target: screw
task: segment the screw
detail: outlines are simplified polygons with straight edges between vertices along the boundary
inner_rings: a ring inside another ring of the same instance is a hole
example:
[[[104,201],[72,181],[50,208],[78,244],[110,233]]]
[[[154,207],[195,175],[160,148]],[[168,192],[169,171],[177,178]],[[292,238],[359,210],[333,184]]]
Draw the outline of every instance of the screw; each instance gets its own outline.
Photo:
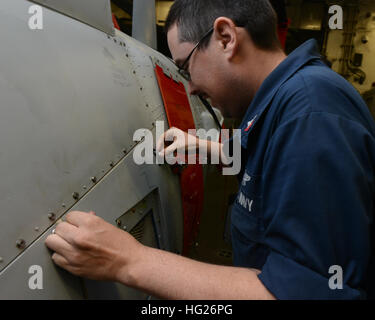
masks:
[[[63,202],[62,207],[65,208],[66,206],[65,202],[64,204]]]
[[[55,213],[51,212],[48,214],[48,218],[53,221],[53,219],[54,221],[56,217]]]
[[[114,167],[114,163],[112,162],[111,161],[109,165],[111,166],[109,167]]]
[[[83,188],[85,191],[87,188],[87,186],[84,185]]]
[[[21,239],[18,239],[16,242],[16,244],[17,248],[22,249],[24,249],[26,244],[25,240]]]
[[[34,230],[38,232],[39,231],[39,227],[35,227]]]
[[[0,263],[4,262],[3,261],[3,258],[1,256],[0,258]]]
[[[126,151],[128,150],[124,149],[121,151],[125,154],[128,152]]]
[[[94,183],[98,182],[97,181],[97,178],[94,176],[95,177],[91,177],[91,181]]]
[[[78,192],[74,192],[72,195],[72,197],[76,200],[78,200],[79,196],[79,193]]]

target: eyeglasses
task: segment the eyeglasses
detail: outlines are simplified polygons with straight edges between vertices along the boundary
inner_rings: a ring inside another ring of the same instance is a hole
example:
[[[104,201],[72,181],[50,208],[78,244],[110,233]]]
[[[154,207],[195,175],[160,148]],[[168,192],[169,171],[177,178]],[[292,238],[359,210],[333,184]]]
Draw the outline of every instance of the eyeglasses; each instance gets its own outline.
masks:
[[[185,68],[187,64],[194,52],[199,46],[202,42],[204,40],[214,31],[214,27],[212,27],[198,42],[192,50],[186,59],[180,67],[178,67],[179,69],[178,71],[183,78],[190,82],[191,80],[191,76],[188,70],[185,69]]]

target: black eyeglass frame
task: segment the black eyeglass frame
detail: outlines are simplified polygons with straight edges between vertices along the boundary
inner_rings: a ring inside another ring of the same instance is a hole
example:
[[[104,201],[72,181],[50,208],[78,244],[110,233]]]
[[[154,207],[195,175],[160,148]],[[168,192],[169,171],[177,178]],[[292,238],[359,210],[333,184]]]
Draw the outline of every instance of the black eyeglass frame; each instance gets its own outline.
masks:
[[[188,81],[191,81],[191,77],[189,71],[185,70],[185,67],[193,54],[195,51],[206,38],[214,31],[214,27],[212,27],[198,42],[192,50],[181,66],[178,66],[179,70],[178,71],[183,78]]]
[[[185,67],[193,54],[198,47],[199,47],[203,40],[204,40],[214,31],[214,27],[212,27],[198,42],[192,50],[181,66],[178,66],[177,65],[179,74],[186,80],[189,81],[191,81],[191,76],[189,71],[185,70]],[[237,24],[237,28],[238,27],[244,28],[246,24]]]

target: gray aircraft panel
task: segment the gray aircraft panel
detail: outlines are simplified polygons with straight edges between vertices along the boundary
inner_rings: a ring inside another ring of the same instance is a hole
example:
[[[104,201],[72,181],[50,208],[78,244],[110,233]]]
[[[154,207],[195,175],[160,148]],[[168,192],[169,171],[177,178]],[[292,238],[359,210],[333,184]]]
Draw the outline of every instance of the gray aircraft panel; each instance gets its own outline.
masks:
[[[166,115],[157,80],[155,76],[154,69],[153,59],[156,59],[164,65],[162,66],[169,65],[171,68],[171,64],[169,60],[158,52],[149,48],[132,38],[128,38],[123,33],[116,30],[116,36],[121,39],[127,39],[128,45],[126,48],[127,54],[132,64],[132,69],[135,71],[139,85],[142,89],[141,92],[143,100],[148,107],[149,113],[153,122],[158,121],[166,121]]]
[[[16,246],[17,239],[26,240],[26,247],[53,222],[47,217],[51,211],[58,217],[74,204],[73,193],[85,194],[93,184],[89,178],[96,177],[98,181],[116,163],[124,156],[123,150],[129,150],[134,144],[132,138],[136,129],[151,127],[152,123],[149,111],[142,101],[138,83],[133,73],[131,64],[125,53],[125,44],[81,23],[50,10],[44,10],[45,30],[33,31],[28,29],[27,21],[29,1],[17,0],[5,0],[4,8],[13,8],[9,11],[0,10],[0,38],[2,42],[0,61],[7,61],[0,65],[0,94],[1,98],[0,141],[2,148],[0,155],[0,174],[3,178],[0,187],[0,209],[2,213],[0,217],[0,256],[4,260],[0,265],[0,270],[21,252]],[[13,30],[10,37],[8,30]],[[28,50],[27,57],[23,50]]]
[[[114,28],[112,18],[110,0],[30,0],[33,2],[38,3],[42,5],[81,21],[94,27],[110,35],[114,35]]]
[[[181,252],[183,227],[181,200],[179,192],[179,183],[178,179],[167,166],[147,165],[139,166],[134,164],[132,152],[125,158],[98,184],[70,210],[95,211],[97,215],[114,225],[118,219],[153,192],[157,194],[159,205],[154,207],[154,214],[159,220],[155,229],[160,241],[160,248],[175,252]],[[146,298],[147,294],[134,290],[120,284],[92,281],[75,277],[53,265],[51,258],[51,252],[46,248],[44,241],[56,225],[53,225],[31,246],[0,273],[0,286],[10,290],[0,290],[0,299],[75,299],[103,297],[103,289],[105,288],[105,299],[137,299]],[[43,272],[43,290],[31,290],[28,283],[31,276],[28,271],[31,265],[37,265],[41,267]],[[135,219],[134,225],[144,217],[144,215]]]
[[[152,215],[161,221],[147,236],[152,243],[154,233],[161,236],[160,248],[181,253],[183,240],[183,216],[179,181],[168,166],[137,166],[132,162],[131,153],[136,144],[133,140],[133,133],[142,127],[155,131],[155,120],[163,120],[167,124],[165,110],[154,71],[155,61],[176,80],[188,85],[179,75],[172,61],[154,50],[118,31],[112,36],[51,9],[43,8],[44,30],[30,30],[28,25],[30,1],[22,0],[3,0],[0,9],[0,123],[0,220],[0,298],[50,299],[109,298],[144,298],[145,294],[111,283],[100,283],[78,279],[55,267],[50,260],[50,254],[44,245],[44,240],[58,219],[72,209],[97,211],[99,215],[112,223],[157,190],[159,205]],[[36,259],[43,266],[46,290],[36,292],[25,287],[30,276],[27,272],[30,265],[37,264]],[[197,128],[211,129],[211,122],[204,120],[205,109],[198,99],[188,96]],[[65,6],[71,0],[60,0]]]

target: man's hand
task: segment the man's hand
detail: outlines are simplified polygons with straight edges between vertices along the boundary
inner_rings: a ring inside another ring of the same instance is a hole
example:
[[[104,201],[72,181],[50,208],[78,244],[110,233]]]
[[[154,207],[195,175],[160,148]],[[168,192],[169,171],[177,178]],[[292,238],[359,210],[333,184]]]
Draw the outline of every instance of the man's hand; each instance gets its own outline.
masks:
[[[203,155],[203,158],[198,161],[205,161],[202,163],[206,163],[207,159],[215,160],[214,164],[219,164],[220,162],[225,165],[231,163],[225,156],[222,151],[223,147],[222,143],[200,139],[177,128],[172,127],[159,137],[156,145],[156,149],[160,157],[164,157],[166,158],[175,156],[177,152],[183,159],[185,155],[190,154],[194,157],[197,155]],[[167,141],[167,146],[165,146],[165,141]]]
[[[173,127],[165,132],[165,133],[161,135],[157,142],[156,149],[160,156],[163,157],[174,156],[175,152],[179,152],[180,154],[184,154],[191,150],[197,152],[199,145],[199,140],[198,138],[183,131],[177,128]],[[165,142],[167,142],[169,146],[165,147]]]
[[[52,257],[55,263],[73,274],[95,280],[114,281],[149,293],[154,296],[166,299],[220,299],[273,299],[273,295],[267,290],[257,277],[260,271],[243,268],[212,265],[196,261],[168,252],[144,246],[135,240],[132,236],[104,221],[93,213],[71,212],[66,217],[66,222],[59,223],[54,233],[46,239],[46,245],[55,252]]]
[[[129,267],[136,261],[144,246],[138,242],[129,234],[117,228],[98,217],[92,212],[88,213],[82,212],[69,212],[66,217],[66,221],[58,224],[55,230],[55,234],[48,236],[45,243],[49,248],[55,252],[52,256],[53,261],[59,266],[76,275],[95,280],[112,281],[116,281],[120,278],[124,281],[128,276]]]

